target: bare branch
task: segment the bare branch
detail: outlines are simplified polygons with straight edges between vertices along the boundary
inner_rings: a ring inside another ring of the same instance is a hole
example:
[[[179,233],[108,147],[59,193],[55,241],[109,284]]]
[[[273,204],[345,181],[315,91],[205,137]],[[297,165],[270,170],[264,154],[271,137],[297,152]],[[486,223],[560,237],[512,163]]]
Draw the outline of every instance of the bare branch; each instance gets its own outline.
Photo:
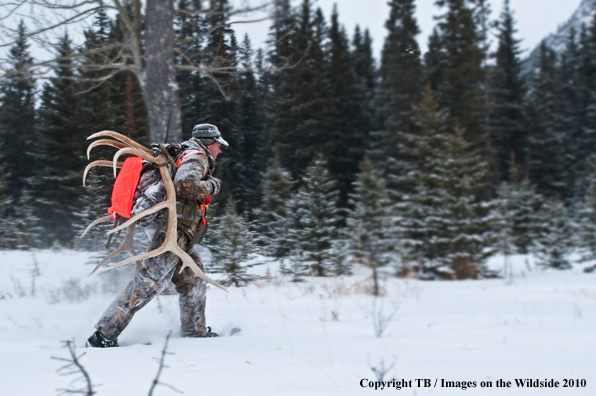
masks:
[[[93,386],[89,375],[85,369],[81,364],[79,359],[86,354],[84,353],[77,357],[75,351],[74,340],[64,341],[64,345],[68,350],[70,355],[70,359],[56,357],[52,357],[52,359],[66,362],[69,363],[56,370],[62,375],[71,375],[79,372],[81,376],[72,381],[71,385],[80,380],[85,379],[85,386],[78,389],[57,389],[63,392],[59,395],[70,394],[79,394],[87,396],[93,396],[96,392],[93,391]],[[73,369],[70,371],[66,371],[66,369]]]
[[[166,354],[173,354],[168,352],[167,351],[167,347],[169,339],[171,335],[171,330],[167,336],[165,342],[164,347],[162,351],[160,360],[159,361],[159,367],[155,378],[152,383],[151,387],[149,391],[148,396],[152,396],[154,390],[157,385],[161,385],[166,386],[179,393],[185,393],[181,391],[168,384],[163,383],[158,380],[164,367],[168,367],[164,363]]]

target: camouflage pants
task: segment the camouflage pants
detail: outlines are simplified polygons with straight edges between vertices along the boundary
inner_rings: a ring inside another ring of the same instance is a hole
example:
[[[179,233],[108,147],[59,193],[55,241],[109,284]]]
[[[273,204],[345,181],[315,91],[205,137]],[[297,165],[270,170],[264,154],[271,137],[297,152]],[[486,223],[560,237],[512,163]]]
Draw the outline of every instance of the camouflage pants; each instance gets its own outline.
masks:
[[[206,337],[205,318],[206,294],[206,283],[201,279],[195,276],[191,269],[187,268],[179,274],[182,263],[181,259],[170,251],[161,255],[144,260],[141,267],[126,288],[111,304],[99,320],[95,327],[109,339],[115,340],[130,322],[135,313],[143,307],[167,286],[171,280],[179,294],[179,301],[181,320],[181,333],[183,337]],[[189,238],[182,232],[178,230],[178,245],[189,254],[203,271],[203,266],[199,256]],[[149,250],[157,249],[163,242],[166,234],[162,234],[158,239],[150,244]]]

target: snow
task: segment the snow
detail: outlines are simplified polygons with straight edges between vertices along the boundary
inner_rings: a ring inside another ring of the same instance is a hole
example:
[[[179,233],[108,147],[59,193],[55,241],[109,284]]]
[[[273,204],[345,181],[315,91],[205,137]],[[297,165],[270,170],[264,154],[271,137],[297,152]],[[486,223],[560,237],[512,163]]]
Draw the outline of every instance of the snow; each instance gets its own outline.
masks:
[[[50,250],[33,252],[0,252],[0,395],[51,395],[67,387],[77,376],[60,376],[56,371],[64,363],[51,358],[69,356],[61,341],[75,338],[78,353],[86,352],[81,361],[96,386],[97,395],[147,395],[156,371],[166,335],[173,329],[165,364],[160,380],[190,395],[304,395],[358,395],[373,392],[360,386],[361,380],[377,381],[371,367],[394,365],[384,378],[411,380],[414,387],[399,391],[408,395],[460,395],[461,388],[439,388],[442,381],[476,381],[478,387],[465,390],[470,395],[595,395],[596,344],[593,337],[596,326],[596,275],[583,273],[581,264],[568,271],[536,270],[532,256],[510,256],[514,275],[511,282],[501,279],[480,281],[434,282],[389,278],[385,284],[386,296],[377,300],[363,292],[369,285],[366,269],[356,268],[354,276],[347,278],[307,278],[301,283],[293,283],[279,277],[242,288],[229,287],[229,294],[209,286],[207,320],[215,332],[225,333],[234,327],[242,328],[240,335],[206,339],[179,338],[177,296],[160,296],[138,313],[119,339],[122,348],[84,349],[85,339],[92,334],[94,323],[115,295],[103,292],[106,277],[90,276],[89,253]],[[527,378],[545,380],[586,379],[587,387],[569,389],[517,388],[514,380]],[[63,281],[78,280],[80,288],[88,287],[88,298],[78,302],[65,297]],[[382,311],[386,316],[398,308],[381,337],[376,338],[372,320]],[[437,388],[416,387],[416,379],[438,380]],[[154,395],[177,395],[167,387],[159,386]],[[496,388],[496,380],[513,381],[511,389]],[[504,257],[494,257],[488,265],[501,269]],[[39,266],[40,277],[32,277],[34,257]],[[480,381],[492,381],[493,388],[480,388]],[[264,274],[266,265],[249,269]],[[34,279],[36,288],[35,296],[30,295]],[[276,263],[267,264],[275,275]],[[63,301],[54,304],[52,295]],[[379,392],[395,392],[394,387]]]

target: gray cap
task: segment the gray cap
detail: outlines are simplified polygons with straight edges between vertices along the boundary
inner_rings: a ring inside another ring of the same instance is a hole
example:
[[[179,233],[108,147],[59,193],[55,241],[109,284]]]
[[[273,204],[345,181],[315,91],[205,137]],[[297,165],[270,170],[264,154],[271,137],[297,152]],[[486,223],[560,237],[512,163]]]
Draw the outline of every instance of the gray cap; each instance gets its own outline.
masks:
[[[198,139],[203,140],[207,140],[211,139],[219,142],[223,146],[230,146],[222,137],[221,133],[216,126],[211,124],[206,123],[204,124],[198,124],[194,126],[192,133],[192,137]]]

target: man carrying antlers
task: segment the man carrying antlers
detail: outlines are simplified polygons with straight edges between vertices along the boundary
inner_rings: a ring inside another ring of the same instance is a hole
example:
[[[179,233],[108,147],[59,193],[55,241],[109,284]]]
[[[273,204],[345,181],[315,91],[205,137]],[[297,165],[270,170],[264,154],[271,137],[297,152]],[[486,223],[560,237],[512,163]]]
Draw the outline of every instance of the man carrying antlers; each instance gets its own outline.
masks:
[[[187,266],[182,272],[183,264],[181,258],[172,252],[166,252],[160,255],[143,260],[142,265],[124,291],[113,301],[95,326],[97,330],[88,340],[88,344],[93,347],[118,347],[117,338],[126,327],[136,312],[142,308],[172,281],[178,294],[181,318],[181,333],[183,337],[217,337],[206,324],[205,314],[206,296],[206,282],[200,278]],[[221,146],[228,146],[217,127],[210,124],[199,124],[194,127],[191,139],[174,148],[174,157],[169,153],[163,153],[175,161],[173,182],[176,190],[177,232],[177,245],[188,254],[204,272],[203,264],[193,244],[199,242],[206,228],[205,213],[211,197],[220,191],[220,181],[212,176],[217,156],[221,153]],[[158,202],[163,201],[166,193],[157,168],[142,172],[138,185],[133,214],[139,213]],[[151,242],[148,251],[155,250],[163,244],[166,237],[163,226],[166,215],[153,214],[143,218],[138,222],[147,227],[145,231]],[[152,164],[143,164],[148,167]]]

